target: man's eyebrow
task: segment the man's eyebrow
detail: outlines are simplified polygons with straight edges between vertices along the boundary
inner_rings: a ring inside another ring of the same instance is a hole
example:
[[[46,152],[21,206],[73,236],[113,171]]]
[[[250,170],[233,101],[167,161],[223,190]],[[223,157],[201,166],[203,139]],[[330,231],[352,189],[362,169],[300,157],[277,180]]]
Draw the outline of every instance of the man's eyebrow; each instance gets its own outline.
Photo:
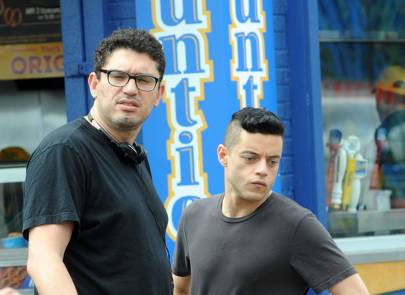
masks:
[[[271,155],[273,156],[269,156],[268,158],[281,158],[281,155]]]
[[[242,150],[240,154],[247,154],[254,155],[258,155],[260,154],[254,151],[248,150],[244,150],[243,152]],[[280,155],[269,155],[271,156],[267,156],[266,158],[271,159],[281,159],[282,156]]]
[[[250,150],[245,150],[240,152],[242,153],[240,154],[247,154],[245,153],[256,155],[257,155],[259,154],[255,152]]]

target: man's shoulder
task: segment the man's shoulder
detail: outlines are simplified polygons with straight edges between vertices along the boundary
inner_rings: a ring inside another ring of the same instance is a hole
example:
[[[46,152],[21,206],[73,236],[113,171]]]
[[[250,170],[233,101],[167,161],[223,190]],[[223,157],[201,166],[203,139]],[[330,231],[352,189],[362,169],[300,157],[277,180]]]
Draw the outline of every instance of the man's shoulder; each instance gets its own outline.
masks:
[[[88,146],[88,137],[83,135],[83,127],[85,124],[83,117],[70,122],[65,124],[53,130],[46,135],[41,141],[34,151],[30,158],[30,162],[34,159],[38,157],[46,158],[49,153],[58,153],[63,150],[75,151],[81,153],[77,151],[81,149],[80,146]]]
[[[186,206],[184,210],[184,214],[186,215],[190,215],[194,216],[203,214],[206,212],[212,212],[216,208],[219,201],[220,195],[210,197],[197,199],[192,202]]]
[[[291,218],[295,218],[300,219],[308,215],[312,215],[313,213],[308,209],[299,204],[294,200],[288,197],[278,193],[273,192],[272,196],[271,196],[274,206],[279,213],[285,213],[286,217]]]
[[[199,210],[203,208],[215,206],[218,202],[220,197],[220,195],[217,195],[213,196],[205,198],[201,198],[197,199],[190,203],[187,207],[188,210]]]
[[[84,125],[84,122],[82,118],[80,118],[65,124],[53,130],[46,135],[43,139],[39,145],[37,149],[41,150],[46,149],[50,146],[55,145],[62,144],[66,144],[72,141],[76,141],[79,138],[81,138],[81,133],[80,131]]]
[[[83,118],[79,118],[75,120],[67,123],[55,129],[50,132],[45,136],[44,141],[51,139],[64,138],[69,137],[70,135],[75,133],[75,131],[81,129],[81,128],[84,124],[84,120]]]
[[[213,220],[218,216],[219,197],[214,196],[205,198],[197,199],[186,205],[181,215],[181,220],[184,227],[184,231],[189,232],[195,232],[200,226],[200,225]]]

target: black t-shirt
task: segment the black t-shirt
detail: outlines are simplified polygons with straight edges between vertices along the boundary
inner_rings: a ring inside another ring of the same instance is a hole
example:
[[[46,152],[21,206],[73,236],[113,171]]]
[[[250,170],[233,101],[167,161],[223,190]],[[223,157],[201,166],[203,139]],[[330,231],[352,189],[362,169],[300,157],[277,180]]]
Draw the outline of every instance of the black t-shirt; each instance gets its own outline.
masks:
[[[338,282],[355,273],[355,270],[335,244],[331,237],[311,212],[286,197],[273,193],[259,208],[249,215],[241,218],[227,218],[221,212],[222,197],[214,197],[197,201],[187,206],[181,218],[177,239],[173,265],[173,274],[180,276],[191,276],[191,295],[259,295],[276,294],[289,295],[306,294],[309,286],[318,292],[329,288]]]
[[[64,261],[76,287],[79,294],[172,294],[172,282],[170,268],[166,254],[164,242],[164,232],[167,225],[167,215],[155,189],[144,161],[138,165],[120,156],[115,147],[104,134],[94,128],[84,119],[80,118],[54,131],[43,140],[28,162],[24,201],[24,217],[23,234],[28,239],[28,229],[43,224],[55,224],[71,220],[75,225],[72,238],[66,249]]]

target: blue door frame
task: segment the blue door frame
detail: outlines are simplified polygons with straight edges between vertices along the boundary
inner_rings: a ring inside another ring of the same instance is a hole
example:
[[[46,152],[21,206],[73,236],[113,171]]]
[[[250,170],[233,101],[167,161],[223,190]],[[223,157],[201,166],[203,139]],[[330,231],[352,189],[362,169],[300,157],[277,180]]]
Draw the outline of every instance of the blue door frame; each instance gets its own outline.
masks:
[[[322,223],[326,225],[326,200],[323,160],[322,125],[321,97],[320,90],[321,84],[318,27],[318,17],[317,0],[309,1],[290,1],[289,5],[295,5],[289,9],[287,14],[288,22],[288,32],[287,37],[288,43],[290,71],[290,98],[292,110],[292,126],[294,165],[294,194],[296,201],[313,211]]]

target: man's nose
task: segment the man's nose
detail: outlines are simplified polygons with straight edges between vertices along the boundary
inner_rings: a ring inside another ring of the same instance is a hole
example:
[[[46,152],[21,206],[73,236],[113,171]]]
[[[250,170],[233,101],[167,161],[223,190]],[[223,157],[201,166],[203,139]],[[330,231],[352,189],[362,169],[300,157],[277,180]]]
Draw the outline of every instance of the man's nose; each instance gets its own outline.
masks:
[[[267,175],[268,171],[268,167],[266,159],[262,159],[258,161],[255,168],[257,174],[264,175],[264,176]]]
[[[138,93],[139,90],[136,84],[135,79],[131,78],[132,79],[129,79],[128,83],[123,87],[123,91],[126,93],[132,93],[130,94]]]

